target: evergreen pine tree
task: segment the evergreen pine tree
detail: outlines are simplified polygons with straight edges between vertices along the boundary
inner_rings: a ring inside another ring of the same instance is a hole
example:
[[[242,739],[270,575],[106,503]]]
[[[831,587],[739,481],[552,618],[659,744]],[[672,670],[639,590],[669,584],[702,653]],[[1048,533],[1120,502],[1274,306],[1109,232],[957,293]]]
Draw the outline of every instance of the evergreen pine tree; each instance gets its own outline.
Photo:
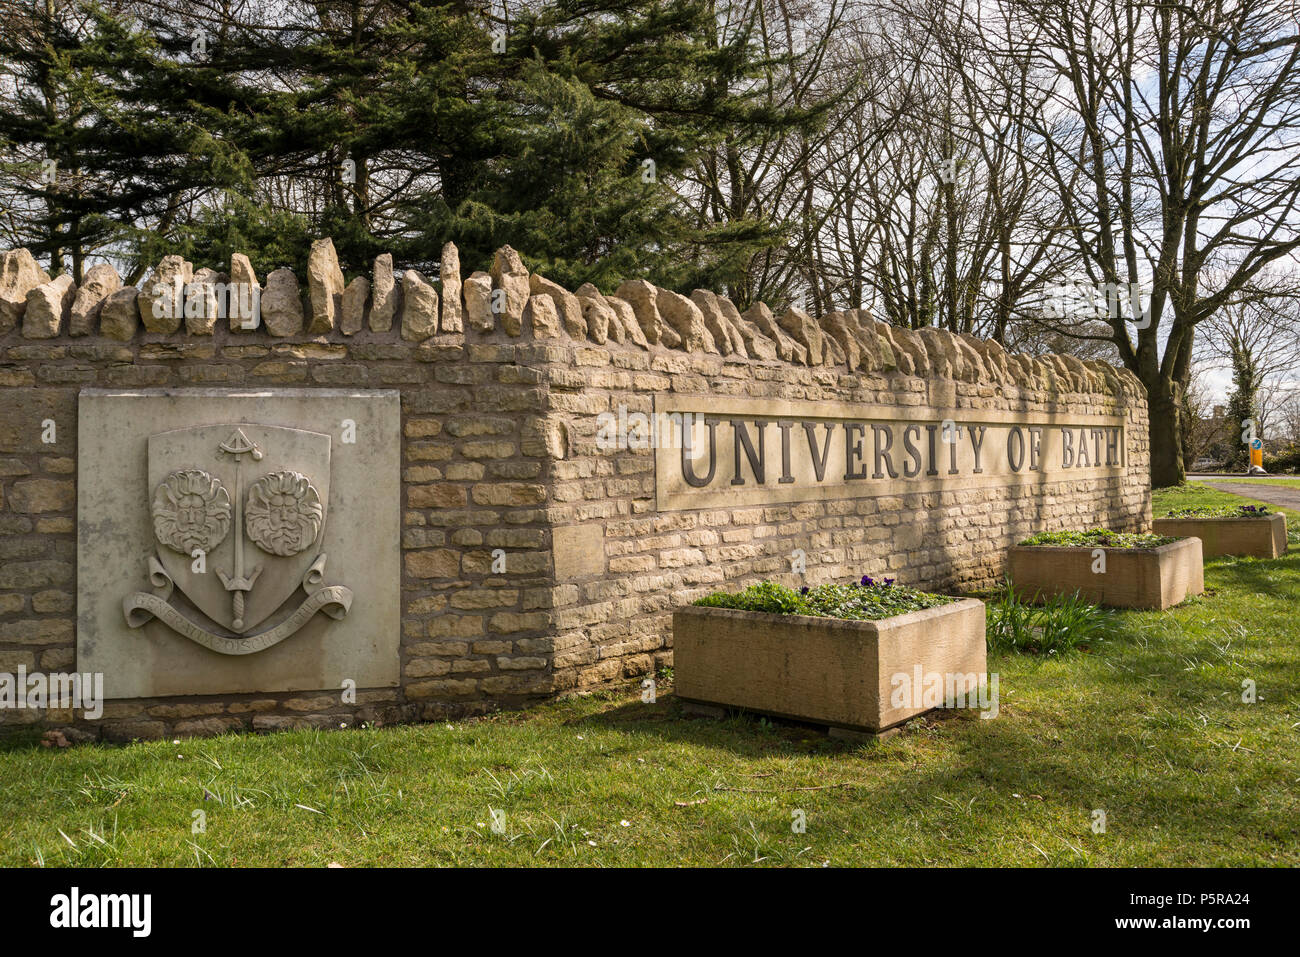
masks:
[[[204,70],[189,57],[191,40],[161,36],[86,0],[22,0],[6,13],[6,29],[0,33],[0,58],[10,79],[9,102],[0,113],[0,140],[10,147],[0,167],[8,203],[24,211],[23,228],[15,239],[49,260],[55,273],[69,267],[79,281],[87,258],[96,253],[128,262],[128,278],[136,279],[146,264],[143,258],[163,235],[172,244],[171,228],[183,203],[225,186],[250,182],[253,172],[240,151],[210,134],[212,116],[225,112],[229,94],[222,74]]]
[[[244,250],[261,272],[284,264],[301,268],[311,235],[332,235],[346,271],[367,271],[374,255],[391,249],[402,263],[435,273],[444,241],[458,242],[466,269],[483,268],[499,245],[513,244],[532,267],[569,286],[640,276],[677,288],[726,285],[758,250],[780,239],[780,224],[755,219],[704,226],[678,191],[693,155],[724,138],[736,143],[818,117],[770,107],[763,72],[745,35],[719,48],[708,0],[547,0],[511,22],[465,3],[418,0],[288,0],[274,24],[227,17],[218,24],[194,19],[184,0],[154,0],[139,30],[85,0],[63,0],[65,12],[45,17],[34,0],[23,0],[32,10],[30,26],[0,48],[25,76],[21,109],[0,121],[0,133],[30,153],[48,149],[76,174],[76,191],[55,197],[33,186],[20,196],[46,210],[28,223],[32,248],[55,257],[70,245],[78,263],[88,250],[128,240],[137,274],[167,250],[213,266]],[[52,100],[34,95],[52,79],[59,92]]]

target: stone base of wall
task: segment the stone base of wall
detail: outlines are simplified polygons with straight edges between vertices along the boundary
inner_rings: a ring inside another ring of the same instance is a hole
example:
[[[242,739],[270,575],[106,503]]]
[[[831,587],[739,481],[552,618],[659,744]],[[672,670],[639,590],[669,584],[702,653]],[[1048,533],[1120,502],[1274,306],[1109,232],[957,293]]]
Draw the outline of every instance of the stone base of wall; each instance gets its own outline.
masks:
[[[80,712],[53,710],[11,712],[0,732],[19,734],[31,728],[56,730],[70,743],[104,742],[115,743],[207,736],[243,732],[265,733],[301,729],[332,729],[468,719],[501,710],[522,709],[545,699],[545,695],[513,698],[402,702],[400,692],[395,690],[358,691],[355,704],[344,704],[339,696],[321,693],[292,696],[249,695],[233,701],[227,696],[208,698],[147,699],[106,702],[102,718],[95,720],[85,719]]]

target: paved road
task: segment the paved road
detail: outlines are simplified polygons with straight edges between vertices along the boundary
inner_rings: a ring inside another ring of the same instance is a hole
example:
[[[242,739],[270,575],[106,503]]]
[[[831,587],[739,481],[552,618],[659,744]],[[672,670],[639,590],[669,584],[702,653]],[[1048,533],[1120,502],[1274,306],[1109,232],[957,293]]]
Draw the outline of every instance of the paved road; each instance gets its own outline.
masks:
[[[1272,504],[1300,511],[1300,487],[1289,487],[1275,486],[1246,482],[1226,482],[1209,480],[1205,483],[1218,489]]]

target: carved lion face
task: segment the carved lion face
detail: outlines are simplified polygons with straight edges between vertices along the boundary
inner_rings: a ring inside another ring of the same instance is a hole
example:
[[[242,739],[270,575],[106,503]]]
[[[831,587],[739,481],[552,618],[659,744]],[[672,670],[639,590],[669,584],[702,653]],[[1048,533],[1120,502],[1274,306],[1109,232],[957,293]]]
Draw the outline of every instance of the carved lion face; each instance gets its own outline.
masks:
[[[324,510],[317,492],[306,476],[292,470],[281,470],[264,476],[250,487],[246,508],[246,530],[249,538],[265,551],[280,556],[290,556],[305,550],[315,542],[323,522]]]
[[[196,548],[208,553],[221,543],[229,532],[231,521],[231,503],[229,495],[218,479],[198,468],[172,471],[156,489],[152,504],[152,512],[155,535],[162,544],[185,555],[191,555]]]

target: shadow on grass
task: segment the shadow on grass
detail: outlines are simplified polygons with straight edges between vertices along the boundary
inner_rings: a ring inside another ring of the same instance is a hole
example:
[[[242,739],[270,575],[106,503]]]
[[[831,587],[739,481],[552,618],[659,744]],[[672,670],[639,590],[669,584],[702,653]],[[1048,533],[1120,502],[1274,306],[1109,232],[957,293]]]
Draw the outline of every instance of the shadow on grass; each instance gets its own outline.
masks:
[[[894,825],[900,814],[940,815],[955,802],[973,805],[986,819],[983,827],[1002,820],[1011,829],[1024,813],[1043,813],[1077,821],[1077,828],[1064,833],[1077,843],[1089,836],[1093,810],[1101,807],[1131,830],[1154,835],[1209,834],[1226,845],[1237,832],[1263,838],[1276,832],[1277,820],[1266,799],[1244,787],[1233,792],[1230,781],[1217,789],[1205,786],[1205,771],[1191,760],[1199,751],[1232,761],[1225,749],[1212,750],[1208,742],[1190,742],[1180,754],[1151,753],[1143,743],[1147,728],[1114,720],[1113,709],[1083,709],[1063,722],[1056,713],[1014,714],[985,721],[972,712],[934,712],[908,725],[900,736],[875,743],[856,744],[827,739],[819,726],[769,718],[771,731],[756,715],[738,712],[721,719],[683,717],[678,699],[666,696],[653,705],[633,701],[569,722],[700,748],[718,749],[740,759],[821,757],[837,759],[829,769],[816,763],[785,772],[799,777],[802,770],[826,776],[820,785],[834,787],[839,799]],[[808,788],[784,785],[778,776],[742,789],[760,794],[791,796]],[[1080,864],[1088,859],[1072,853],[1065,856]],[[809,737],[819,739],[811,749],[804,743]],[[739,769],[718,768],[720,777]]]
[[[1043,683],[1031,676],[1047,660],[1015,655],[1005,662],[1029,694],[1007,707],[1007,677],[1003,676],[1003,716],[988,722],[969,712],[933,712],[894,739],[865,745],[826,738],[822,727],[732,711],[726,719],[687,718],[676,700],[664,696],[656,706],[632,702],[579,719],[625,732],[724,750],[741,757],[856,756],[868,761],[844,763],[845,774],[867,778],[854,793],[878,786],[917,801],[997,792],[1051,794],[1056,804],[1125,807],[1132,825],[1218,830],[1236,821],[1269,830],[1268,799],[1246,786],[1234,787],[1237,773],[1248,773],[1269,790],[1287,786],[1286,762],[1261,765],[1236,749],[1239,731],[1264,733],[1286,716],[1286,688],[1293,688],[1300,647],[1285,641],[1300,594],[1300,553],[1276,559],[1219,559],[1208,569],[1217,593],[1168,612],[1117,612],[1106,642],[1087,654],[1062,661],[1070,670]],[[1271,691],[1269,704],[1237,708],[1242,676]],[[899,760],[910,765],[905,776],[886,770]]]
[[[1288,602],[1300,601],[1300,552],[1292,552],[1275,559],[1239,557],[1217,557],[1206,562],[1206,572],[1225,576],[1228,580],[1227,585],[1236,585],[1249,590],[1258,596],[1269,597]]]
[[[0,728],[0,754],[42,750],[41,739],[45,729],[40,727],[33,727],[20,726],[8,728]]]
[[[741,757],[762,757],[850,753],[864,748],[875,749],[883,742],[867,740],[857,741],[829,738],[825,725],[771,716],[738,708],[725,708],[726,717],[717,718],[684,713],[682,699],[661,692],[655,705],[629,700],[615,707],[571,719],[565,725],[599,727],[629,733],[641,732],[684,744],[725,748]]]

